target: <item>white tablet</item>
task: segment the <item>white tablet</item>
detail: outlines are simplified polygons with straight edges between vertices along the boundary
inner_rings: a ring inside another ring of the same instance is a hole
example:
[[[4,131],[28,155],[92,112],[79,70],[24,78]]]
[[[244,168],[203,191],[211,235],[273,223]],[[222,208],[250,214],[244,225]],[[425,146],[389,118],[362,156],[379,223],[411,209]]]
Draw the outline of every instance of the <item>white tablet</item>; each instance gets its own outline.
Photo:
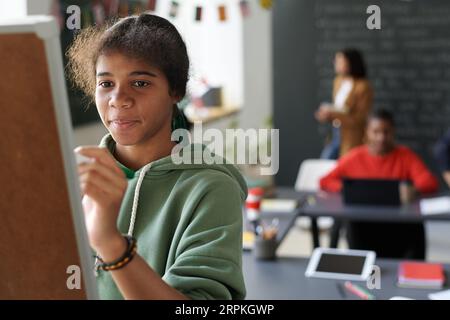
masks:
[[[318,248],[314,250],[309,262],[305,275],[307,277],[327,278],[334,279],[360,281],[366,281],[372,272],[375,261],[376,255],[375,251],[350,250],[325,248],[324,248]]]

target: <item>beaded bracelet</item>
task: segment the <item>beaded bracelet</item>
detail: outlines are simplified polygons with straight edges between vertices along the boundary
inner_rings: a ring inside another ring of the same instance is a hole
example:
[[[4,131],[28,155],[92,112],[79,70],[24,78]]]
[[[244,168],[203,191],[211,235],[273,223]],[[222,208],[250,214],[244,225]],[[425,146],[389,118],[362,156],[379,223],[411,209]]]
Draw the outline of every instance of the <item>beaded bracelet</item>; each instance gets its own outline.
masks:
[[[127,248],[123,255],[119,258],[111,263],[105,263],[97,254],[96,259],[102,263],[97,263],[95,267],[95,271],[101,270],[105,271],[109,271],[116,270],[120,269],[127,265],[132,260],[135,255],[137,251],[137,240],[133,237],[128,235],[124,235],[124,237],[127,242]]]

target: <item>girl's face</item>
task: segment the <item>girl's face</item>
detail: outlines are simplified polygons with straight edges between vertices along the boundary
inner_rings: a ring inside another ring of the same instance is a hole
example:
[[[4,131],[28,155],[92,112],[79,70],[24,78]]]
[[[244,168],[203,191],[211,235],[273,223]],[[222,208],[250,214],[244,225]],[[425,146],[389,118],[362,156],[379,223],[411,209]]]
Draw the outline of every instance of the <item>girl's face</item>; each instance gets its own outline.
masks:
[[[106,55],[102,55],[98,58],[96,66],[96,85],[95,98],[98,111],[103,123],[111,134],[116,143],[127,146],[142,144],[161,134],[167,135],[170,141],[172,107],[179,99],[170,95],[170,88],[166,77],[161,71],[140,60],[131,58],[119,53],[112,53]]]
[[[348,75],[350,71],[349,63],[344,54],[343,54],[339,52],[335,55],[334,65],[335,69],[335,73],[339,75]]]

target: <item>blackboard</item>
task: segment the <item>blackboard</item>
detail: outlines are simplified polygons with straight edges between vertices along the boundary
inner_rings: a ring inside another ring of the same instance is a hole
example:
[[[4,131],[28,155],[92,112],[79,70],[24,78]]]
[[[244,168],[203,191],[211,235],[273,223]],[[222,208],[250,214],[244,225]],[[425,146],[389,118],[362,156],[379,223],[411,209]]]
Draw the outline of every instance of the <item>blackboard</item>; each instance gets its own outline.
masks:
[[[94,122],[99,122],[100,120],[95,104],[87,98],[85,94],[75,86],[68,76],[68,72],[66,72],[66,85],[68,89],[68,96],[72,123],[74,127]],[[72,30],[67,28],[65,24],[71,13],[67,13],[67,7],[74,4],[73,1],[64,0],[60,0],[60,14],[64,23],[61,29],[60,36],[61,50],[63,58],[63,62],[67,69],[67,64],[68,60],[65,54],[79,30],[76,29]],[[86,18],[87,12],[81,12],[81,26],[83,27],[87,25],[86,19],[89,19],[89,14]],[[88,0],[80,0],[75,4],[82,8],[86,7],[90,1]]]
[[[368,68],[369,78],[375,90],[374,106],[389,109],[395,114],[398,142],[405,144],[420,154],[428,165],[437,172],[431,149],[438,137],[445,132],[450,123],[450,1],[444,0],[384,1],[362,0],[285,0],[276,2],[273,9],[274,113],[274,126],[280,129],[280,169],[275,181],[281,185],[293,185],[299,165],[303,159],[319,157],[326,130],[315,121],[313,114],[321,101],[331,101],[332,80],[334,76],[333,59],[335,52],[346,47],[355,47],[363,52]],[[381,29],[369,30],[366,25],[367,18],[371,15],[366,12],[368,5],[378,5],[381,10]]]

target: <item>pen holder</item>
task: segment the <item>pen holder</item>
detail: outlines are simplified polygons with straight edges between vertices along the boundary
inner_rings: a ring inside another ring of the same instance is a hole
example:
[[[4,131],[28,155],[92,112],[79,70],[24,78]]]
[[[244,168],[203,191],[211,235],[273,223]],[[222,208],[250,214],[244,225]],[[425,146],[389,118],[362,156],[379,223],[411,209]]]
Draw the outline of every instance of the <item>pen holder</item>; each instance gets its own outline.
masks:
[[[253,252],[254,256],[257,259],[268,260],[273,260],[276,258],[276,254],[277,244],[276,238],[269,239],[265,239],[260,237],[256,237],[254,244]]]

